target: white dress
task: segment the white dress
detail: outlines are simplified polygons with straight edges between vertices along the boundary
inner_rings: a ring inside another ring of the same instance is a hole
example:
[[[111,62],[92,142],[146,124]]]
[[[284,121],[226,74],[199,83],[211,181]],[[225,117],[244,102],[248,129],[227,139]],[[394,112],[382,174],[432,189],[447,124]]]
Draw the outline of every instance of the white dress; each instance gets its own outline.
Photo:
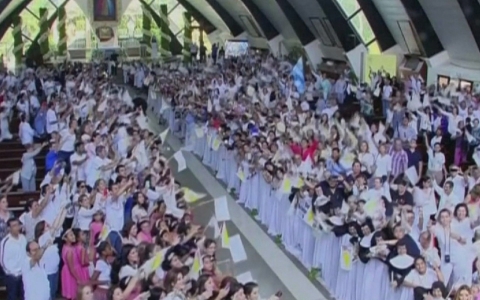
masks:
[[[295,227],[295,221],[297,220],[296,211],[294,207],[294,200],[290,203],[288,195],[282,196],[282,202],[288,205],[289,209],[283,212],[284,216],[283,219],[281,232],[282,234],[282,242],[284,245],[286,250],[296,257],[300,256],[300,251],[297,247],[297,239],[298,233],[297,235],[294,229]]]
[[[466,247],[450,237],[449,233],[445,231],[443,227],[439,224],[438,224],[433,227],[433,231],[438,241],[438,245],[440,249],[440,253],[442,254],[440,268],[446,283],[453,282],[461,282],[471,280],[472,270],[471,272],[472,265],[472,261],[470,261],[469,256],[465,257],[466,251]],[[456,222],[456,220],[452,220],[451,229],[454,233],[461,235],[462,225]],[[450,254],[450,262],[445,262],[446,254]]]
[[[0,114],[0,141],[3,140],[11,140],[13,137],[9,129],[9,115],[10,109],[9,107],[5,107],[3,112],[1,113]]]
[[[308,269],[312,268],[313,264],[313,260],[315,247],[315,238],[313,235],[313,230],[311,226],[305,221],[305,216],[310,209],[312,202],[312,197],[304,197],[299,204],[297,211],[297,226],[298,230],[295,231],[299,234],[299,241],[301,251],[301,255],[300,259],[303,265]]]
[[[335,297],[342,300],[356,300],[356,293],[355,288],[356,288],[355,284],[357,276],[357,268],[358,262],[352,262],[351,270],[345,270],[339,267],[337,278],[336,287],[334,291]],[[353,253],[354,249],[354,245],[349,240],[353,237],[349,234],[344,234],[340,239],[340,247],[349,249]]]

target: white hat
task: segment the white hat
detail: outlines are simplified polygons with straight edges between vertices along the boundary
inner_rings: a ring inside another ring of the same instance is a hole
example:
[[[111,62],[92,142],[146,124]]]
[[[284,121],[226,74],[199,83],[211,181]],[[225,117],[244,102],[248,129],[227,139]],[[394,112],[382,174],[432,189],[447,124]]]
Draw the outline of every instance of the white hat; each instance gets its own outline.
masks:
[[[309,104],[307,104],[309,103],[305,101],[301,103],[301,107],[302,111],[308,111],[310,108]]]
[[[370,248],[371,244],[371,241],[373,237],[374,233],[372,233],[368,235],[363,237],[360,242],[360,246],[364,248]]]
[[[400,270],[404,270],[410,268],[414,263],[414,258],[406,254],[402,255],[398,255],[393,258],[390,260],[390,264],[395,268]]]
[[[81,137],[82,142],[87,142],[91,140],[91,137],[87,134],[83,134]]]
[[[277,131],[283,134],[284,132],[285,134],[286,127],[284,123],[283,122],[279,122],[278,124],[277,122],[276,129]]]
[[[332,224],[336,226],[340,226],[344,225],[344,221],[341,217],[335,216],[331,216],[329,219],[329,220]]]
[[[316,201],[315,199],[314,205],[318,207],[322,206],[329,202],[329,198],[326,198],[328,197],[321,195],[323,196],[317,196]]]

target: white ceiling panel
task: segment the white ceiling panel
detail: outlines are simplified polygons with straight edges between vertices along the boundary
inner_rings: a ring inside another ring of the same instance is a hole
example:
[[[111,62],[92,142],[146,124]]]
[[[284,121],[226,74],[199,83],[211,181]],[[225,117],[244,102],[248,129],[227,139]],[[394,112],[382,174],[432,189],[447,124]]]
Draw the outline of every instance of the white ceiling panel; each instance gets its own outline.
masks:
[[[405,53],[414,54],[420,54],[420,52],[409,17],[403,5],[400,0],[373,0],[374,4],[381,15],[387,26],[387,27],[397,43]]]
[[[321,53],[327,58],[345,61],[344,51],[334,30],[325,14],[316,0],[289,0],[289,1],[314,35],[320,42]]]
[[[245,7],[241,1],[235,0],[216,0],[219,4],[227,10],[232,18],[237,21],[248,34],[254,38],[262,38],[263,34],[260,28],[250,13]]]
[[[294,40],[298,40],[294,30],[290,23],[278,5],[275,0],[252,0],[257,6],[265,15],[272,24],[282,36],[285,39],[290,40],[290,39]]]
[[[24,3],[24,0],[11,0],[11,1],[7,6],[2,12],[0,15],[0,23],[4,21],[23,1]],[[6,0],[2,0],[4,1]]]
[[[187,1],[193,6],[206,18],[219,30],[226,32],[230,32],[226,24],[225,23],[210,5],[204,0],[185,0]]]
[[[476,44],[472,33],[465,17],[457,1],[451,0],[437,0],[433,1],[429,0],[418,0],[428,17],[443,46],[448,53],[450,58],[454,61],[463,62],[473,62],[479,64],[480,62],[480,52]]]

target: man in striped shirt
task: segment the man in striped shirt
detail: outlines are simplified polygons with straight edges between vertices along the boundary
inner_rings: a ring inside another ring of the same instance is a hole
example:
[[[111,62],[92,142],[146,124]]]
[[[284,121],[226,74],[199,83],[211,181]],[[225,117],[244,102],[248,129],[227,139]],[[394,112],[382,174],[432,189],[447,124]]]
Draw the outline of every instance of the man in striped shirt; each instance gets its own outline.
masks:
[[[395,139],[392,147],[389,154],[390,154],[392,161],[391,170],[391,174],[394,178],[398,176],[406,171],[408,167],[408,156],[406,152],[403,148],[401,139]]]

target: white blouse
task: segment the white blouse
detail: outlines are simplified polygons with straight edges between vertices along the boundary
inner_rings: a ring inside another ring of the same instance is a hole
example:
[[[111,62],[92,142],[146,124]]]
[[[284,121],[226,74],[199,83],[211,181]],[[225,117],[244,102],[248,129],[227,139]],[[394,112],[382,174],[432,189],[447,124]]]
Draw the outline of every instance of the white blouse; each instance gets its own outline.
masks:
[[[427,153],[428,155],[428,170],[430,171],[437,172],[442,171],[445,163],[445,157],[443,153],[442,152],[434,153],[432,149],[428,149]]]
[[[413,269],[413,270],[409,272],[405,279],[405,281],[416,285],[417,286],[422,287],[426,289],[430,289],[432,287],[433,283],[437,281],[438,279],[437,275],[436,274],[433,270],[429,269],[427,269],[425,274],[421,274],[415,269]]]

